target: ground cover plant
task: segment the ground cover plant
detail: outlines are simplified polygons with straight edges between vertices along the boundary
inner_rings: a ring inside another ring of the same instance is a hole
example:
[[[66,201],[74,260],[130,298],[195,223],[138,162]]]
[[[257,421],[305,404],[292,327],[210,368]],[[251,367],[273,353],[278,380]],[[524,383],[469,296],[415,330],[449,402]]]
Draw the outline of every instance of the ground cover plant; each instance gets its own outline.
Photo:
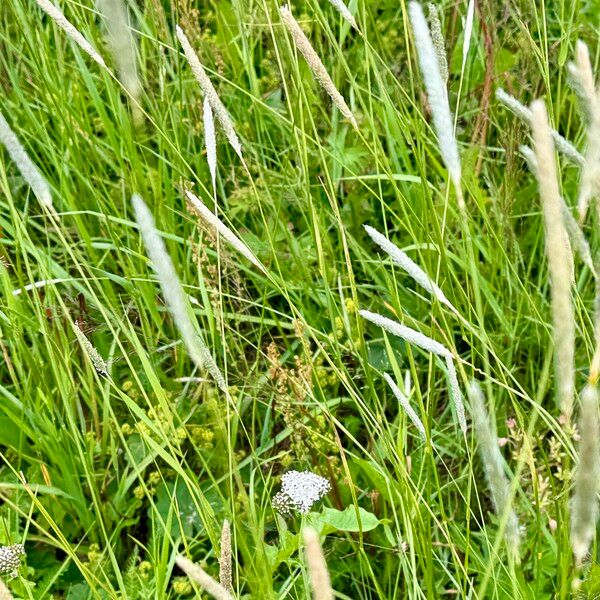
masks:
[[[473,1],[436,3],[305,0],[285,5],[265,0],[2,0],[0,15],[0,598],[347,598],[598,598],[600,589],[596,539],[600,441],[597,382],[600,371],[597,266],[600,177],[600,100],[595,88],[599,27],[596,2]]]

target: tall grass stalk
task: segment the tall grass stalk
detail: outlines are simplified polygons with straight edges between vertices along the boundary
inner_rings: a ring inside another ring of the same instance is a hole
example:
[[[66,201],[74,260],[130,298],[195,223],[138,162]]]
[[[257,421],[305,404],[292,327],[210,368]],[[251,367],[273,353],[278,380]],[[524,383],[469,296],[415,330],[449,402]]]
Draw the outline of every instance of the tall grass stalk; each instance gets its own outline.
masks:
[[[60,9],[48,0],[36,0],[38,6],[44,10],[59,27],[85,52],[97,63],[107,69],[107,65],[102,57],[76,28],[65,16]]]
[[[176,564],[185,572],[189,579],[196,583],[208,594],[217,600],[233,600],[233,596],[198,565],[181,555],[176,556]]]
[[[51,190],[49,184],[29,156],[16,135],[10,127],[1,111],[0,113],[0,141],[5,147],[9,155],[24,179],[31,188],[38,201],[48,209],[52,209],[53,205]]]
[[[331,98],[333,102],[344,116],[348,119],[354,128],[358,130],[358,125],[354,116],[343,97],[336,87],[317,53],[295,19],[287,5],[282,5],[279,10],[282,21],[291,36],[296,47],[303,56],[316,79]]]
[[[581,394],[580,439],[578,455],[578,465],[575,477],[574,490],[571,505],[571,542],[575,558],[578,564],[582,563],[588,552],[596,530],[596,524],[598,517],[598,495],[600,491],[600,416],[599,409],[600,395],[596,384],[587,384]]]
[[[483,394],[478,384],[472,380],[467,389],[469,399],[474,433],[476,438],[490,493],[497,515],[507,518],[504,533],[508,551],[517,558],[519,557],[520,535],[518,518],[511,506],[511,486],[504,470],[504,460],[500,451],[494,425],[487,411]]]
[[[205,71],[196,53],[193,49],[186,35],[181,27],[177,24],[176,29],[176,35],[184,51],[185,56],[192,71],[203,93],[208,101],[230,144],[243,162],[242,147],[234,127],[233,122],[227,110],[218,95],[213,85]]]
[[[430,108],[442,158],[455,188],[459,204],[464,209],[464,204],[461,187],[461,165],[451,112],[449,107],[447,89],[439,67],[438,57],[430,33],[421,5],[413,0],[409,4],[409,14],[419,61],[420,69],[425,85]]]
[[[545,225],[546,247],[551,285],[551,300],[555,357],[555,369],[560,407],[567,420],[571,418],[573,406],[574,390],[575,319],[571,291],[573,276],[572,254],[566,229],[564,223],[553,144],[544,103],[538,99],[531,106],[531,123],[534,146],[537,162],[537,176]]]
[[[334,593],[332,587],[328,568],[319,539],[318,533],[312,527],[306,527],[302,530],[305,547],[305,552],[308,569],[309,578],[311,583],[313,600],[334,600]]]
[[[207,347],[201,339],[190,319],[188,311],[188,304],[174,267],[162,239],[155,226],[154,220],[150,211],[140,196],[134,193],[132,200],[136,220],[142,236],[146,249],[158,278],[164,298],[179,331],[183,342],[192,360],[198,367],[207,369],[220,389],[228,395],[227,385],[224,377]]]

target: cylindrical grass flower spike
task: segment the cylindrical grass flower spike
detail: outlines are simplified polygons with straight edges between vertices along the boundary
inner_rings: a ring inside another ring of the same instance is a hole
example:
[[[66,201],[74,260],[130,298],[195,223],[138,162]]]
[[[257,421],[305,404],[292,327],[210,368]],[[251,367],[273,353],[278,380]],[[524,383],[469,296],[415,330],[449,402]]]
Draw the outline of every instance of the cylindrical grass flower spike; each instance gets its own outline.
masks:
[[[344,116],[348,119],[354,128],[358,130],[358,125],[354,116],[341,94],[337,89],[317,53],[295,19],[287,5],[282,5],[279,10],[282,21],[289,32],[298,50],[304,57],[313,74],[319,83],[331,98],[333,102]]]
[[[266,274],[266,269],[255,256],[245,243],[230,229],[211,211],[203,204],[201,200],[190,191],[186,191],[186,195],[191,205],[208,225],[214,229],[216,233],[220,235],[236,250]]]
[[[138,102],[141,92],[141,84],[138,76],[137,61],[137,51],[135,39],[128,24],[128,14],[124,0],[97,0],[100,9],[106,20],[106,39],[117,66],[118,76],[124,87],[133,98]]]
[[[176,35],[184,51],[185,56],[192,71],[203,93],[208,100],[216,118],[219,122],[230,144],[243,162],[242,147],[234,127],[233,122],[227,110],[218,95],[213,85],[205,71],[198,57],[181,27],[176,26]]]
[[[200,368],[207,368],[220,389],[229,397],[227,385],[224,377],[210,353],[197,332],[189,316],[186,298],[172,262],[168,254],[164,243],[155,226],[154,220],[150,211],[140,196],[135,193],[132,197],[132,203],[135,213],[136,220],[142,236],[147,252],[158,278],[165,301],[179,330],[183,342],[188,351],[193,362]]]
[[[467,426],[462,395],[459,384],[455,365],[453,358],[446,357],[446,363],[448,375],[451,398],[455,407],[456,415],[459,425],[463,433],[466,434],[467,430]]]
[[[496,513],[501,517],[507,518],[504,533],[509,552],[513,553],[517,559],[519,555],[520,535],[518,518],[511,506],[511,494],[510,483],[504,471],[504,461],[500,451],[497,436],[486,407],[483,394],[478,384],[472,380],[467,390],[470,403],[473,427],[485,473],[486,478]]]
[[[434,281],[405,253],[382,234],[369,225],[364,225],[365,229],[374,242],[382,248],[390,257],[397,264],[418,284],[435,297],[438,301],[451,309],[454,313],[458,314],[458,312],[446,297],[444,293]]]
[[[216,140],[214,120],[211,105],[206,96],[203,103],[203,117],[205,140],[205,144],[207,155],[207,161],[209,168],[213,190],[213,194],[216,199],[216,185],[217,163],[217,159]]]
[[[311,584],[313,600],[334,600],[334,595],[328,568],[318,534],[312,527],[305,527],[302,531],[304,540],[306,560],[307,562],[309,579]]]
[[[496,89],[496,97],[506,108],[527,125],[531,125],[532,115],[531,110],[501,88]],[[576,149],[573,145],[554,129],[550,129],[550,134],[556,146],[556,149],[566,157],[573,163],[579,165],[583,165],[584,161],[583,157]]]
[[[442,344],[415,330],[403,325],[396,321],[375,313],[365,310],[359,310],[359,314],[366,319],[390,333],[401,338],[410,343],[439,356],[452,359],[453,357],[452,353]]]
[[[584,387],[581,396],[580,438],[579,449],[579,461],[575,477],[573,497],[571,503],[571,542],[577,563],[581,564],[588,552],[596,530],[596,524],[598,517],[598,495],[600,491],[600,420],[599,407],[600,397],[596,384],[589,384]]]
[[[444,346],[440,343],[417,331],[403,325],[393,320],[372,312],[364,310],[359,310],[359,314],[364,318],[377,325],[386,331],[403,339],[408,342],[445,359],[448,372],[449,382],[450,386],[451,398],[455,406],[457,419],[463,433],[466,433],[466,423],[463,403],[452,353]]]
[[[461,176],[461,165],[451,112],[449,107],[447,91],[439,66],[438,58],[421,5],[414,0],[409,3],[409,13],[422,76],[424,80],[433,121],[439,144],[440,152],[456,191],[459,203],[462,208],[463,202],[460,182]]]
[[[358,30],[358,26],[354,17],[346,5],[342,0],[329,0],[332,5],[337,9],[346,22],[350,24],[354,29]]]
[[[229,521],[226,518],[223,523],[220,542],[219,575],[219,580],[221,585],[225,590],[230,591],[232,590],[232,555],[231,530]]]
[[[544,102],[537,100],[531,106],[532,117],[531,124],[537,164],[537,175],[542,205],[546,236],[546,251],[548,259],[551,287],[551,301],[553,321],[553,334],[555,350],[555,370],[558,388],[558,397],[561,409],[568,420],[571,416],[573,404],[575,371],[574,367],[575,327],[574,311],[571,292],[573,273],[572,255],[567,232],[564,223],[561,199],[559,190],[554,150]]]
[[[216,581],[198,565],[193,562],[182,555],[178,555],[175,560],[180,569],[184,571],[190,580],[196,583],[208,594],[217,600],[233,600],[233,596],[221,585]]]
[[[97,63],[102,67],[107,68],[106,64],[103,58],[65,16],[60,9],[48,0],[36,0],[37,4],[52,18],[59,27],[63,29],[68,36],[85,52]]]
[[[30,158],[17,137],[10,127],[3,114],[0,111],[0,141],[5,147],[9,155],[24,179],[31,188],[38,201],[51,210],[53,206],[52,196],[49,184],[40,172],[37,167]]]
[[[79,342],[84,349],[94,368],[101,376],[108,377],[108,365],[97,350],[85,335],[81,329],[79,322],[75,320],[74,331]]]
[[[0,579],[0,600],[13,600],[14,598],[10,591],[4,582]]]
[[[561,208],[564,220],[565,227],[571,244],[573,248],[595,277],[597,276],[596,267],[594,262],[589,244],[582,230],[577,221],[573,216],[563,197],[561,197]],[[524,145],[518,148],[525,159],[532,174],[537,178],[537,159],[532,149]]]
[[[584,222],[591,199],[595,196],[598,203],[600,192],[600,96],[595,92],[593,99],[592,110],[590,116],[590,121],[587,130],[587,144],[584,163],[580,176],[580,182],[577,205],[580,222]]]
[[[595,101],[596,91],[592,66],[588,48],[586,44],[579,39],[576,44],[576,58],[575,63],[568,63],[568,70],[571,76],[574,89],[580,100],[584,112],[590,121],[595,108],[596,100]]]
[[[398,401],[410,420],[417,429],[424,442],[427,438],[425,428],[420,418],[410,404],[408,399],[396,384],[390,375],[384,372],[384,377]]]
[[[449,76],[449,72],[446,53],[444,37],[437,7],[429,2],[427,6],[428,10],[429,24],[433,46],[434,48],[438,63],[440,74],[444,83],[447,84]],[[444,88],[447,92],[445,85]]]

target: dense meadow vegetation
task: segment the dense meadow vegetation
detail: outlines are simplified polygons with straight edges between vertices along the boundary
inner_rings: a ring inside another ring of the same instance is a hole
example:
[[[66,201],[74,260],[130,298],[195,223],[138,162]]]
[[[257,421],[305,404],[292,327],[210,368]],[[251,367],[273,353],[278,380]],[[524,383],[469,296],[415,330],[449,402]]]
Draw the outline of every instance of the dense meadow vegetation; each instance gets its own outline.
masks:
[[[185,555],[218,580],[224,521],[231,523],[232,597],[310,599],[311,585],[302,531],[308,525],[319,534],[336,599],[528,598],[600,598],[600,576],[595,541],[581,561],[573,556],[573,496],[578,474],[579,395],[589,378],[594,348],[595,268],[583,253],[575,253],[572,292],[575,329],[575,400],[572,420],[556,402],[569,366],[557,359],[543,213],[534,167],[519,147],[532,144],[530,128],[495,98],[500,87],[526,105],[542,97],[552,125],[586,157],[586,131],[595,125],[568,73],[580,39],[588,45],[593,68],[599,60],[600,7],[595,0],[446,0],[436,3],[448,64],[447,94],[462,166],[459,184],[452,186],[420,65],[407,2],[350,0],[355,29],[328,0],[297,0],[289,8],[351,111],[350,120],[322,88],[283,22],[279,4],[271,0],[127,0],[125,16],[135,44],[136,63],[127,65],[127,43],[112,40],[107,8],[124,7],[114,0],[53,0],[106,65],[94,60],[33,0],[0,1],[0,112],[51,189],[53,208],[43,203],[3,146],[0,150],[0,545],[24,544],[24,554],[1,576],[15,598],[84,600],[206,597],[175,563]],[[183,287],[186,310],[215,365],[200,367],[173,314],[169,295],[178,281],[162,287],[139,215],[148,206]],[[213,189],[206,98],[184,55],[177,24],[197,54],[240,138],[241,157],[216,124],[216,177]],[[303,511],[280,494],[283,474],[305,470],[327,479],[326,493]],[[447,303],[417,283],[375,243],[367,224],[398,246],[443,290]],[[385,316],[442,344],[450,359],[408,342],[360,316],[361,309]],[[561,196],[576,219],[582,168],[557,152]],[[593,256],[598,246],[598,213],[594,201],[580,226]],[[195,196],[234,233],[234,245],[194,206]],[[467,429],[461,429],[452,376],[454,364],[466,406]],[[472,407],[482,398],[468,382],[478,380],[492,427]],[[495,473],[484,460],[502,457]],[[494,481],[505,488],[500,503]]]

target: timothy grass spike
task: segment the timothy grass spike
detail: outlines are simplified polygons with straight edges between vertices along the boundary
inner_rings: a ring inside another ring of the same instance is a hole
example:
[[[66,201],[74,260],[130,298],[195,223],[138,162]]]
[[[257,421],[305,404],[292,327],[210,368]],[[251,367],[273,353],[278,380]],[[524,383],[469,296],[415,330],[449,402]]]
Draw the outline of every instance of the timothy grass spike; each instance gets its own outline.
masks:
[[[598,517],[598,495],[600,491],[600,418],[599,409],[600,395],[596,384],[587,384],[581,394],[580,440],[578,454],[579,458],[577,470],[575,475],[574,490],[571,505],[571,543],[577,563],[581,564],[589,551],[596,529],[596,524]]]
[[[213,194],[216,200],[216,184],[217,164],[216,143],[215,128],[212,108],[208,98],[205,97],[203,104],[203,117],[205,140],[205,144],[207,155],[207,161],[209,168],[213,190]]]
[[[295,19],[287,5],[282,5],[279,10],[282,21],[289,32],[298,50],[303,56],[318,82],[328,94],[340,111],[350,122],[355,129],[358,130],[358,125],[354,116],[340,92],[337,89],[317,53]]]
[[[443,34],[442,27],[437,7],[432,3],[428,3],[427,7],[428,9],[429,24],[432,41],[436,56],[441,77],[444,83],[447,84],[449,76],[449,72],[445,46],[445,40]],[[444,85],[444,88],[447,93],[447,89]]]
[[[575,317],[571,293],[571,284],[573,277],[572,255],[567,232],[564,223],[561,199],[558,184],[554,150],[545,105],[538,99],[531,106],[532,117],[531,121],[534,146],[537,162],[537,175],[542,205],[546,236],[546,247],[551,285],[551,300],[555,354],[555,369],[560,407],[565,416],[570,419],[572,413],[574,390]]]
[[[531,126],[532,116],[531,109],[519,102],[516,98],[505,92],[501,87],[496,90],[496,98],[511,112],[527,125]],[[582,165],[584,162],[584,157],[576,149],[573,145],[554,129],[550,129],[550,134],[556,146],[556,149],[569,159],[573,164]]]
[[[331,585],[331,581],[327,565],[319,539],[318,533],[312,527],[306,527],[302,530],[304,541],[308,572],[312,590],[313,600],[334,600],[334,593]]]
[[[384,377],[402,408],[418,431],[423,440],[426,441],[427,437],[425,428],[420,418],[410,404],[408,399],[396,384],[391,376],[384,372]]]
[[[364,225],[365,229],[374,242],[415,281],[418,284],[435,297],[438,301],[451,309],[454,313],[459,314],[456,309],[447,298],[439,286],[405,253],[382,234],[372,227],[368,225]]]
[[[413,0],[409,4],[409,13],[422,76],[424,81],[435,130],[437,135],[441,155],[457,193],[459,204],[463,206],[461,187],[461,165],[451,112],[449,108],[447,90],[439,66],[437,55],[421,5]]]
[[[164,243],[155,226],[154,220],[150,211],[140,196],[135,193],[132,197],[132,203],[135,213],[136,220],[142,236],[146,249],[158,278],[165,301],[179,330],[182,340],[189,353],[192,360],[199,368],[207,368],[219,388],[229,397],[228,389],[224,377],[208,349],[198,334],[189,316],[186,298],[172,262],[168,254]]]
[[[206,222],[236,250],[262,271],[266,275],[266,269],[260,262],[244,242],[230,229],[211,211],[204,205],[201,200],[190,191],[185,191],[186,195],[192,206]]]
[[[75,320],[74,329],[75,333],[78,340],[84,349],[93,366],[98,373],[106,377],[108,376],[108,366],[106,362],[81,329],[79,322]]]
[[[141,94],[141,83],[138,75],[137,62],[136,42],[128,23],[128,13],[124,0],[96,0],[106,21],[106,40],[117,66],[118,76],[124,87],[137,103]],[[136,118],[141,119],[141,112]]]
[[[65,16],[60,9],[48,0],[36,0],[39,7],[51,17],[60,28],[85,52],[97,63],[107,69],[107,65],[102,57],[76,28]]]
[[[467,426],[462,394],[460,388],[456,369],[453,358],[445,357],[448,374],[451,397],[455,408],[457,420],[463,434],[467,434]]]
[[[176,27],[176,35],[184,51],[185,56],[196,79],[203,93],[209,102],[216,118],[219,122],[230,144],[239,157],[243,162],[242,147],[234,127],[233,122],[227,110],[218,95],[213,85],[205,71],[197,55],[182,28],[178,24]]]
[[[10,127],[3,114],[0,111],[0,141],[5,147],[9,155],[15,164],[24,179],[31,188],[38,201],[47,208],[52,209],[53,205],[51,190],[49,185],[44,177],[30,158],[16,135]]]
[[[185,572],[189,579],[196,583],[208,594],[217,600],[233,600],[233,596],[198,565],[193,562],[182,555],[178,555],[175,560],[177,565]]]
[[[232,590],[232,555],[231,534],[231,530],[229,521],[226,518],[223,523],[220,542],[219,575],[219,581],[221,585],[225,590],[230,591]]]
[[[349,23],[354,29],[359,30],[358,26],[354,17],[346,5],[342,0],[329,0],[332,5],[337,9],[347,23]]]
[[[484,396],[478,384],[473,380],[467,388],[471,411],[473,427],[491,496],[497,515],[507,517],[504,533],[508,551],[513,553],[517,559],[519,555],[520,535],[518,518],[511,506],[511,494],[510,483],[504,471],[504,460],[500,451],[495,430],[485,405]]]

